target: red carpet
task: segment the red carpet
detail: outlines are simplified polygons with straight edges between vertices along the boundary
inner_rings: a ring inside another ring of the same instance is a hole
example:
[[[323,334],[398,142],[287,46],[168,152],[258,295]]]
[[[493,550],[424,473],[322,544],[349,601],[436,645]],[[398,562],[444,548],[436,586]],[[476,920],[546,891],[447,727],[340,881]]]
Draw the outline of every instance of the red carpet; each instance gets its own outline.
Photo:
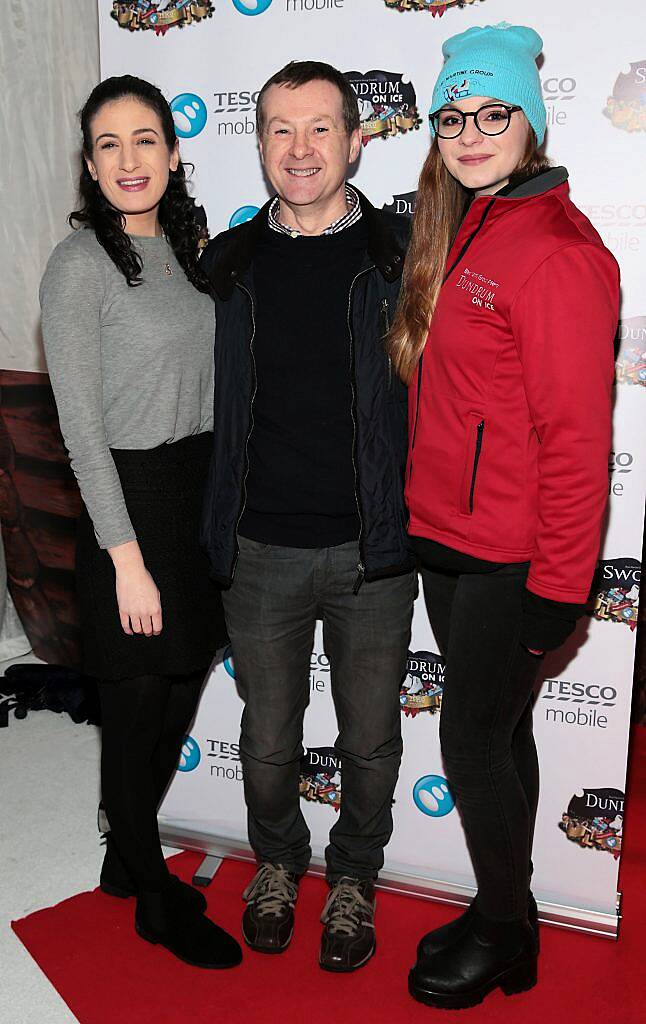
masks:
[[[306,878],[301,887],[295,936],[290,950],[278,958],[246,951],[242,966],[227,972],[201,971],[182,964],[160,947],[149,946],[135,935],[132,922],[135,902],[112,899],[98,891],[83,893],[13,924],[13,929],[82,1024],[194,1024],[417,1024],[440,1014],[413,1002],[406,992],[407,967],[412,963],[417,939],[426,930],[453,917],[454,909],[417,899],[380,893],[377,919],[379,950],[374,960],[353,975],[329,975],[316,965],[320,927],[317,920],[327,891],[322,880]],[[543,926],[538,986],[529,993],[508,998],[497,992],[468,1014],[468,1019],[493,1022],[578,1024],[617,1020],[629,1024],[644,1020],[643,960],[646,901],[643,884],[646,811],[646,729],[635,729],[627,805],[627,826],[620,885],[624,893],[624,918],[619,943]],[[251,866],[229,861],[223,864],[207,892],[211,917],[238,936],[242,908],[241,891],[253,873]],[[186,853],[174,858],[174,870],[187,880],[198,863],[198,856]]]

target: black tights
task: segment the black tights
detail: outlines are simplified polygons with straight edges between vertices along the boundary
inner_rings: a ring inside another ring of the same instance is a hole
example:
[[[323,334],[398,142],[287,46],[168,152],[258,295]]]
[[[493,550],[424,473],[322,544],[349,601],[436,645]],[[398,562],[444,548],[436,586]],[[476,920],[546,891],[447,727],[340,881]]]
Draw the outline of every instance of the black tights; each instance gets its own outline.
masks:
[[[446,774],[460,813],[478,885],[478,905],[484,916],[503,921],[526,918],[532,842],[538,801],[538,764],[532,729],[532,690],[542,662],[520,645],[519,638],[527,566],[509,565],[491,573],[451,575],[422,568],[425,598],[433,630],[447,663],[440,726],[440,740]]]
[[[118,681],[99,682],[99,690],[102,713],[102,741],[101,774],[102,797],[115,846],[122,861],[139,889],[154,891],[162,889],[168,881],[168,873],[161,849],[157,820],[157,809],[177,765],[183,740],[195,713],[205,673],[201,672],[184,677],[144,676]]]

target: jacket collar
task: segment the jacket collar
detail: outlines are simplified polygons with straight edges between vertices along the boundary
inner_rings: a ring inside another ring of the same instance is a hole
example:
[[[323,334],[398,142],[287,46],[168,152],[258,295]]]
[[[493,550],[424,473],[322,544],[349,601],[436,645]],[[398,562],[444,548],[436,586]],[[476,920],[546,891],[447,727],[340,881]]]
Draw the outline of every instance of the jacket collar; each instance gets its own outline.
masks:
[[[376,209],[363,193],[356,189],[359,196],[360,203],[368,234],[367,251],[369,256],[387,282],[392,283],[401,277],[406,249],[406,245],[401,237],[397,236],[382,213]],[[407,225],[404,230],[409,230]]]
[[[251,220],[234,229],[231,242],[213,268],[212,278],[215,291],[222,300],[230,298],[236,284],[251,265],[256,248],[267,224],[272,197]],[[405,244],[390,228],[385,218],[354,185],[359,198],[363,220],[367,233],[367,254],[386,280],[391,284],[401,276],[405,253]]]
[[[528,179],[517,185],[508,185],[499,190],[492,198],[513,199],[529,198],[541,195],[568,181],[568,170],[562,166],[557,166],[540,172]],[[480,198],[489,198],[485,196]]]

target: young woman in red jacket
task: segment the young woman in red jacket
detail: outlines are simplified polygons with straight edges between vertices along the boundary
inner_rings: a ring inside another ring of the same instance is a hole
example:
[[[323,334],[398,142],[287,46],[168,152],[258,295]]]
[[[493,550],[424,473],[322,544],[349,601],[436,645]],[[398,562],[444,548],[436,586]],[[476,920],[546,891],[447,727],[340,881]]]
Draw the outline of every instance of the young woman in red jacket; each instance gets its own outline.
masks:
[[[538,765],[532,731],[532,692],[543,652],[558,647],[572,631],[588,597],[598,553],[606,497],[611,428],[611,396],[619,293],[618,266],[585,216],[570,202],[566,169],[551,166],[537,154],[545,133],[545,112],[536,62],[543,40],[529,27],[502,25],[468,30],[443,44],[446,61],[435,88],[430,115],[433,142],[422,172],[399,309],[388,341],[393,364],[409,388],[410,446],[406,485],[412,542],[419,556],[430,623],[448,664],[439,735],[445,770],[460,811],[478,885],[477,898],[465,915],[422,938],[408,984],[414,998],[436,1007],[457,1008],[478,1004],[496,986],[510,995],[535,985],[538,944],[537,910],[530,888],[532,839],[538,796]]]

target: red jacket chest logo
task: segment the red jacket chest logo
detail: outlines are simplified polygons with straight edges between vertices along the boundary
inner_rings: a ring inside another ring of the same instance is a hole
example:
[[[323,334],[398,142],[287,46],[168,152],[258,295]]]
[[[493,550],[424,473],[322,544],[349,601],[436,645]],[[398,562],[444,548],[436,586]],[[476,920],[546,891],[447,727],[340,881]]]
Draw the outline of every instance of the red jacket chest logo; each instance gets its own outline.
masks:
[[[500,282],[485,274],[465,266],[456,273],[455,287],[463,292],[473,306],[492,311],[496,310],[495,303]]]

